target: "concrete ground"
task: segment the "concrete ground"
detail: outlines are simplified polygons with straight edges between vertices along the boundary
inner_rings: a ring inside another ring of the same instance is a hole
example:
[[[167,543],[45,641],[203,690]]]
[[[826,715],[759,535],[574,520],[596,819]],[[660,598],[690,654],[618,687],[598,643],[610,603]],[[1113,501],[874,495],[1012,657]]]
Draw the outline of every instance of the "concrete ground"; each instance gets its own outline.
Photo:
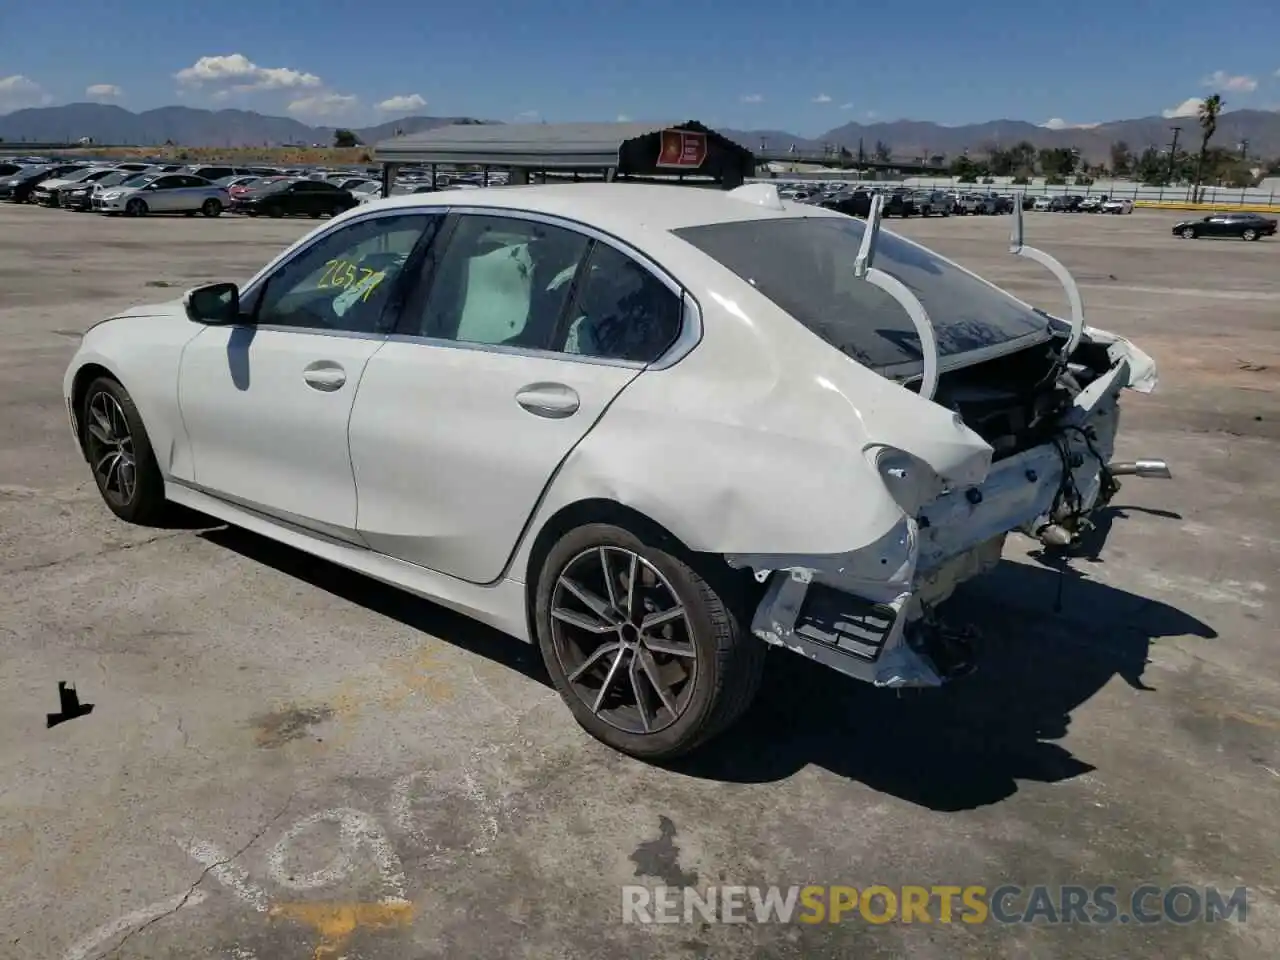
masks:
[[[550,690],[531,650],[469,621],[243,532],[217,528],[134,529],[110,517],[73,448],[59,391],[64,367],[86,325],[134,301],[166,299],[203,280],[242,278],[313,223],[217,219],[123,219],[0,206],[0,655],[0,955],[15,960],[173,958],[413,960],[444,956],[1071,958],[1113,957],[1266,958],[1280,941],[1280,687],[1275,628],[1280,577],[1280,242],[1182,241],[1169,236],[1170,215],[1027,215],[1028,240],[1059,256],[1079,277],[1091,322],[1133,337],[1163,365],[1157,393],[1127,397],[1121,455],[1167,457],[1174,481],[1128,481],[1106,519],[1107,544],[1062,566],[1013,541],[1001,569],[956,597],[985,632],[986,661],[977,675],[938,692],[900,696],[854,684],[781,651],[771,655],[765,690],[745,721],[715,746],[671,771],[642,765],[588,740]],[[623,925],[622,885],[1115,885],[1122,910],[1139,884],[1248,887],[1246,922],[1138,925],[954,923],[871,923],[852,914],[839,924]],[[1066,309],[1054,279],[1039,266],[1007,255],[1008,218],[955,218],[891,224],[1053,311]],[[62,681],[72,682],[93,713],[46,730]]]

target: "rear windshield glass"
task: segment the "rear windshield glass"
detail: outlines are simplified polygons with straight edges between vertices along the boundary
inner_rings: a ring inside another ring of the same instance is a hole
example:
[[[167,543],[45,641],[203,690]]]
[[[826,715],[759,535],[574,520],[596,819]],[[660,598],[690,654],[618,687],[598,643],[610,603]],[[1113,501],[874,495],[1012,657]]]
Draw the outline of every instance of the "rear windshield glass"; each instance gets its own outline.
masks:
[[[730,222],[676,229],[674,233],[728,268],[837,349],[867,366],[880,369],[920,363],[920,341],[905,310],[889,294],[854,276],[854,265],[865,227],[864,221],[845,217],[812,217]],[[948,357],[1048,331],[1049,318],[919,246],[882,230],[877,242],[875,266],[904,283],[917,297],[931,316],[940,356]]]

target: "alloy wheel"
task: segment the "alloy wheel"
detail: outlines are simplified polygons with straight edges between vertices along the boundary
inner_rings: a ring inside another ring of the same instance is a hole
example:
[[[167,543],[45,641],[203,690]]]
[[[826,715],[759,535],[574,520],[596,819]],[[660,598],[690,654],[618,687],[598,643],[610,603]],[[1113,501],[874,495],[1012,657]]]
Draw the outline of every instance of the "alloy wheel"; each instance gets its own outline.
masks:
[[[618,729],[631,734],[653,734],[673,724],[687,710],[697,679],[697,659],[689,614],[670,583],[655,566],[630,549],[609,545],[584,550],[568,562],[556,580],[550,602],[551,634],[556,655],[572,690],[596,716]]]
[[[96,478],[104,496],[119,506],[125,506],[132,502],[137,486],[136,462],[133,438],[124,411],[116,398],[106,391],[99,391],[91,399],[87,407],[87,443],[90,461]]]

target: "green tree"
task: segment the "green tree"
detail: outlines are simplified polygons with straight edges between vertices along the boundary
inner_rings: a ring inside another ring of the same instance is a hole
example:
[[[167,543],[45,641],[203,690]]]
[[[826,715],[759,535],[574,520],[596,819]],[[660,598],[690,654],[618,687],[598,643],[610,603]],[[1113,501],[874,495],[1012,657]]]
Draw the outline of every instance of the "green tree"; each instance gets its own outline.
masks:
[[[348,148],[362,145],[362,143],[355,133],[348,129],[337,129],[334,133],[334,147],[339,148]]]
[[[1046,176],[1066,177],[1072,174],[1077,164],[1078,157],[1075,151],[1069,148],[1062,147],[1058,148],[1044,148],[1039,151],[1039,160],[1041,168]]]
[[[1135,160],[1133,167],[1133,175],[1145,185],[1162,186],[1167,184],[1169,164],[1163,154],[1155,146],[1148,146]]]
[[[1010,176],[1015,170],[1016,157],[1013,150],[995,147],[988,151],[988,162],[991,173],[997,176]]]
[[[1133,166],[1134,158],[1127,142],[1120,140],[1112,143],[1110,149],[1110,171],[1113,175],[1122,177],[1130,174]]]
[[[1201,143],[1196,167],[1195,182],[1192,198],[1199,203],[1203,195],[1201,186],[1205,163],[1210,141],[1216,132],[1218,119],[1224,104],[1222,97],[1216,93],[1204,99],[1197,110],[1197,120],[1201,129]]]

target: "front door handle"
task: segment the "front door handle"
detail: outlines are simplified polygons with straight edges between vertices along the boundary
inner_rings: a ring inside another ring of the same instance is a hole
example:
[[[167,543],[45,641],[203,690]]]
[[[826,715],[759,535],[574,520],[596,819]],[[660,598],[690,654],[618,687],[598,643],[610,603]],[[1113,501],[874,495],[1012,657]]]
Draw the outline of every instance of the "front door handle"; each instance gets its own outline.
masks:
[[[346,383],[346,375],[341,366],[330,361],[319,361],[305,368],[303,373],[304,381],[313,388],[325,392],[332,392],[341,388]]]
[[[527,411],[535,415],[552,419],[566,418],[576,413],[580,406],[579,395],[571,388],[560,383],[544,383],[529,384],[516,393],[515,398],[518,404]]]

